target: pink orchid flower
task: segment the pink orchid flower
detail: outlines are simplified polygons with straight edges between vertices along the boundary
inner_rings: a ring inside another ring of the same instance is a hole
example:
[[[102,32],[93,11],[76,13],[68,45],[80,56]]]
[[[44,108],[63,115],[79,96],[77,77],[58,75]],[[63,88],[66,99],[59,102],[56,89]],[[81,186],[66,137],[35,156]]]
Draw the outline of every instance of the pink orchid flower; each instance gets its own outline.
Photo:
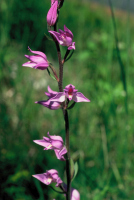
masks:
[[[57,170],[53,169],[46,171],[46,173],[33,175],[33,177],[37,178],[38,180],[47,185],[51,184],[53,182],[57,183],[56,186],[57,187],[59,187],[62,183],[63,182],[58,175],[58,174]]]
[[[43,70],[47,69],[48,65],[49,66],[46,55],[42,52],[38,51],[32,51],[28,46],[29,51],[34,54],[36,55],[25,55],[26,58],[30,60],[22,65],[23,66],[33,68]]]
[[[61,108],[61,103],[57,101],[53,101],[52,103],[51,98],[55,97],[58,93],[58,92],[51,90],[51,89],[48,85],[48,92],[45,92],[45,94],[50,98],[47,100],[45,100],[34,102],[40,104],[52,110],[56,110],[60,108]]]
[[[47,133],[48,137],[43,137],[43,140],[34,140],[34,142],[44,147],[45,147],[44,150],[48,150],[50,149],[54,150],[56,155],[57,159],[64,161],[65,161],[65,160],[64,156],[67,152],[66,148],[63,143],[63,139],[59,136],[54,136],[56,135],[51,136],[49,133],[49,132]]]
[[[75,51],[75,42],[72,42],[73,38],[73,34],[64,24],[64,30],[63,32],[60,28],[59,31],[59,33],[55,31],[49,31],[49,34],[50,32],[53,36],[54,34],[54,36],[60,45],[65,46],[69,47],[68,48],[68,50],[72,50],[73,48]]]
[[[69,101],[74,100],[72,101],[79,102],[90,102],[90,100],[85,97],[82,93],[76,91],[79,91],[74,88],[76,87],[70,84],[66,86],[64,90],[64,92],[60,92],[52,98],[51,97],[51,101],[63,102],[67,99],[69,99]]]

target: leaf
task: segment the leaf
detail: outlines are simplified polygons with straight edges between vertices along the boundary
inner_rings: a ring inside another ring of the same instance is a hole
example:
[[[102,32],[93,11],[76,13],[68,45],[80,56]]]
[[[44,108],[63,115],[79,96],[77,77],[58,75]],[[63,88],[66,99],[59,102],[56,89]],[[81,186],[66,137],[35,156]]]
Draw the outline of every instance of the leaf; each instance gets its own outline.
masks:
[[[44,33],[46,37],[48,40],[53,41],[48,35]]]
[[[71,167],[71,181],[73,181],[76,176],[78,172],[78,163],[76,161],[74,165],[74,163],[72,159],[71,159],[70,163]]]
[[[52,186],[49,186],[51,189],[60,194],[64,194],[65,192],[62,191],[62,192],[54,189]]]
[[[75,106],[76,102],[74,102],[66,109],[71,109]]]
[[[49,76],[55,80],[56,80],[56,79],[51,73],[48,68],[47,69]]]
[[[78,164],[79,163],[75,162],[74,167],[74,175],[72,181],[73,181],[76,176],[78,172]]]
[[[73,50],[69,56],[65,59],[65,62],[69,60],[72,56],[74,52],[74,48]]]
[[[71,175],[71,179],[73,179],[74,175],[74,163],[72,159],[70,159],[70,167]]]

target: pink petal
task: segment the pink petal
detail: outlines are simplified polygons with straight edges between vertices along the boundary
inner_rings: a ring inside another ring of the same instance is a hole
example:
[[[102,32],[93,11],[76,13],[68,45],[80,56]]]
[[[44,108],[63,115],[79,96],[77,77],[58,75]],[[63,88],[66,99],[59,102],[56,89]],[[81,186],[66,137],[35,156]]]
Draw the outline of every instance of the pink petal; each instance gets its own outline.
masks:
[[[58,177],[56,187],[58,187],[64,182],[59,178],[61,177]]]
[[[74,49],[75,51],[75,42],[73,42],[71,46],[68,47],[68,50],[70,50]]]
[[[63,143],[63,140],[61,136],[51,135],[49,134],[50,139],[53,140],[57,140]]]
[[[59,29],[59,33],[64,35],[65,33],[63,30]]]
[[[52,183],[52,179],[48,179],[46,176],[46,173],[42,174],[37,174],[32,176],[38,179],[38,180],[47,185],[51,184]]]
[[[79,192],[75,189],[71,188],[71,200],[80,200],[80,196]]]
[[[64,92],[59,92],[55,97],[51,98],[51,101],[64,102],[65,100],[65,96]]]
[[[34,68],[36,65],[37,64],[30,61],[29,61],[25,63],[21,66],[27,67]]]
[[[51,6],[54,4],[55,0],[51,0]]]
[[[41,56],[46,60],[47,60],[47,59],[46,55],[42,52],[38,51],[32,51],[28,46],[28,48],[30,52]]]
[[[49,97],[49,98],[53,97],[51,93],[45,92],[45,95]],[[55,96],[55,95],[54,94],[54,96]]]
[[[64,156],[59,154],[60,150],[56,149],[54,149],[56,156],[58,160],[65,161],[65,160]]]
[[[76,102],[90,102],[90,100],[85,97],[82,93],[78,92],[73,96],[73,98],[72,99]]]
[[[53,177],[53,174],[57,174],[58,176],[58,171],[54,169],[50,169],[52,170],[47,170],[47,173],[51,174]]]
[[[54,135],[49,135],[49,138],[50,136],[52,146],[58,149],[61,149],[63,146],[63,141],[62,137]]]
[[[60,108],[61,108],[61,104],[60,103],[47,100],[45,101],[40,101],[34,102],[40,104],[52,110],[56,110]]]
[[[49,87],[51,86],[48,86],[48,92],[56,95],[58,92],[54,91]]]
[[[58,43],[62,45],[63,44],[63,40],[61,40],[60,33],[59,33],[55,31],[49,31],[49,33],[50,33],[55,37],[58,42]]]
[[[70,36],[73,40],[73,34],[64,24],[64,31],[68,33],[69,33]]]
[[[65,41],[66,46],[68,46],[72,45],[72,38],[67,36],[66,37],[66,43]]]
[[[44,147],[46,147],[45,151],[46,149],[47,151],[47,146],[48,148],[51,144],[51,143],[44,140],[35,140],[32,142],[36,142],[35,143]],[[49,149],[53,149],[52,145]]]
[[[66,90],[67,92],[69,88],[72,87],[74,92],[75,86],[71,84],[69,84],[65,87],[64,92]],[[77,89],[76,91],[78,91]]]
[[[26,58],[33,62],[37,63],[41,63],[45,61],[47,62],[42,56],[34,55],[25,55]]]
[[[45,63],[41,63],[35,64],[37,65],[33,68],[38,69],[42,70],[47,69],[48,65],[49,66],[47,62],[46,63],[44,62]]]
[[[71,188],[71,200],[80,200],[80,195],[78,191],[79,190],[77,190],[73,188]],[[66,192],[67,190],[67,186],[64,182],[63,184],[65,189]],[[65,196],[66,196],[66,195],[65,194]]]
[[[65,161],[64,155],[67,153],[66,147],[64,147],[60,150],[56,149],[54,149],[57,159],[62,160],[60,161]]]

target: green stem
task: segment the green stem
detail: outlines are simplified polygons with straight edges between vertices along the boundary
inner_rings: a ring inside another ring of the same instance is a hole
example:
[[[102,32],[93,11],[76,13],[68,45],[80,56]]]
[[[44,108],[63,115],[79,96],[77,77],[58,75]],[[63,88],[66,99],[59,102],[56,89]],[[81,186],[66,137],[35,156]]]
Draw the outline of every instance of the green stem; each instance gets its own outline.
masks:
[[[58,84],[59,88],[59,92],[63,92],[63,67],[61,55],[60,47],[58,42],[53,35],[50,36],[52,36],[54,41],[55,41],[57,52],[58,56],[59,68],[59,80]],[[57,31],[57,22],[54,26],[54,31]]]
[[[53,35],[50,33],[50,34],[54,41],[56,45],[57,52],[58,56],[59,68],[59,81],[58,79],[59,92],[63,92],[63,66],[62,61],[60,48],[59,44]]]
[[[65,123],[66,139],[67,157],[66,155],[66,167],[67,183],[67,191],[66,200],[70,200],[70,196],[71,184],[71,180],[70,165],[70,144],[69,129],[69,121],[68,114],[67,110],[65,110],[63,111]]]
[[[126,114],[128,114],[128,110],[127,99],[127,86],[126,79],[125,68],[121,58],[120,52],[118,44],[119,43],[118,40],[117,29],[115,19],[113,8],[112,2],[111,0],[107,0],[109,1],[110,10],[111,10],[112,21],[114,29],[114,34],[116,46],[117,55],[121,71],[121,76],[124,90],[126,94],[125,99],[125,106]]]
[[[66,109],[64,108],[65,106],[65,102],[63,102],[62,107],[65,123],[65,127],[66,141],[67,154],[66,157],[66,169],[67,183],[67,187],[66,200],[70,200],[71,183],[71,179],[70,166],[70,150],[69,133],[69,122],[68,113]],[[63,92],[63,65],[62,61],[60,48],[59,44],[53,35],[51,34],[52,37],[56,45],[57,52],[58,56],[59,68],[59,83],[58,81],[59,92]],[[54,27],[55,32],[57,29],[57,22]]]

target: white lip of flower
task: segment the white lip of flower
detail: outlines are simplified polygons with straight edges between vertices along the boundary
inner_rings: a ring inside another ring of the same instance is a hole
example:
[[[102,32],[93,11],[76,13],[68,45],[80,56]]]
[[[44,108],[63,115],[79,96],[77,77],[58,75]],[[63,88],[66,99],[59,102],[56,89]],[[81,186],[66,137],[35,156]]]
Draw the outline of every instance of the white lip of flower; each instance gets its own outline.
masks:
[[[49,149],[53,146],[51,144],[47,147],[45,148]]]
[[[50,184],[52,182],[52,178],[49,177],[47,180],[45,178],[44,183],[46,184]]]
[[[65,36],[63,35],[61,36],[63,40],[65,40]]]
[[[69,99],[72,98],[72,93],[70,96],[69,94]]]
[[[62,96],[58,99],[60,99],[60,103],[61,102],[65,101],[65,95]]]

